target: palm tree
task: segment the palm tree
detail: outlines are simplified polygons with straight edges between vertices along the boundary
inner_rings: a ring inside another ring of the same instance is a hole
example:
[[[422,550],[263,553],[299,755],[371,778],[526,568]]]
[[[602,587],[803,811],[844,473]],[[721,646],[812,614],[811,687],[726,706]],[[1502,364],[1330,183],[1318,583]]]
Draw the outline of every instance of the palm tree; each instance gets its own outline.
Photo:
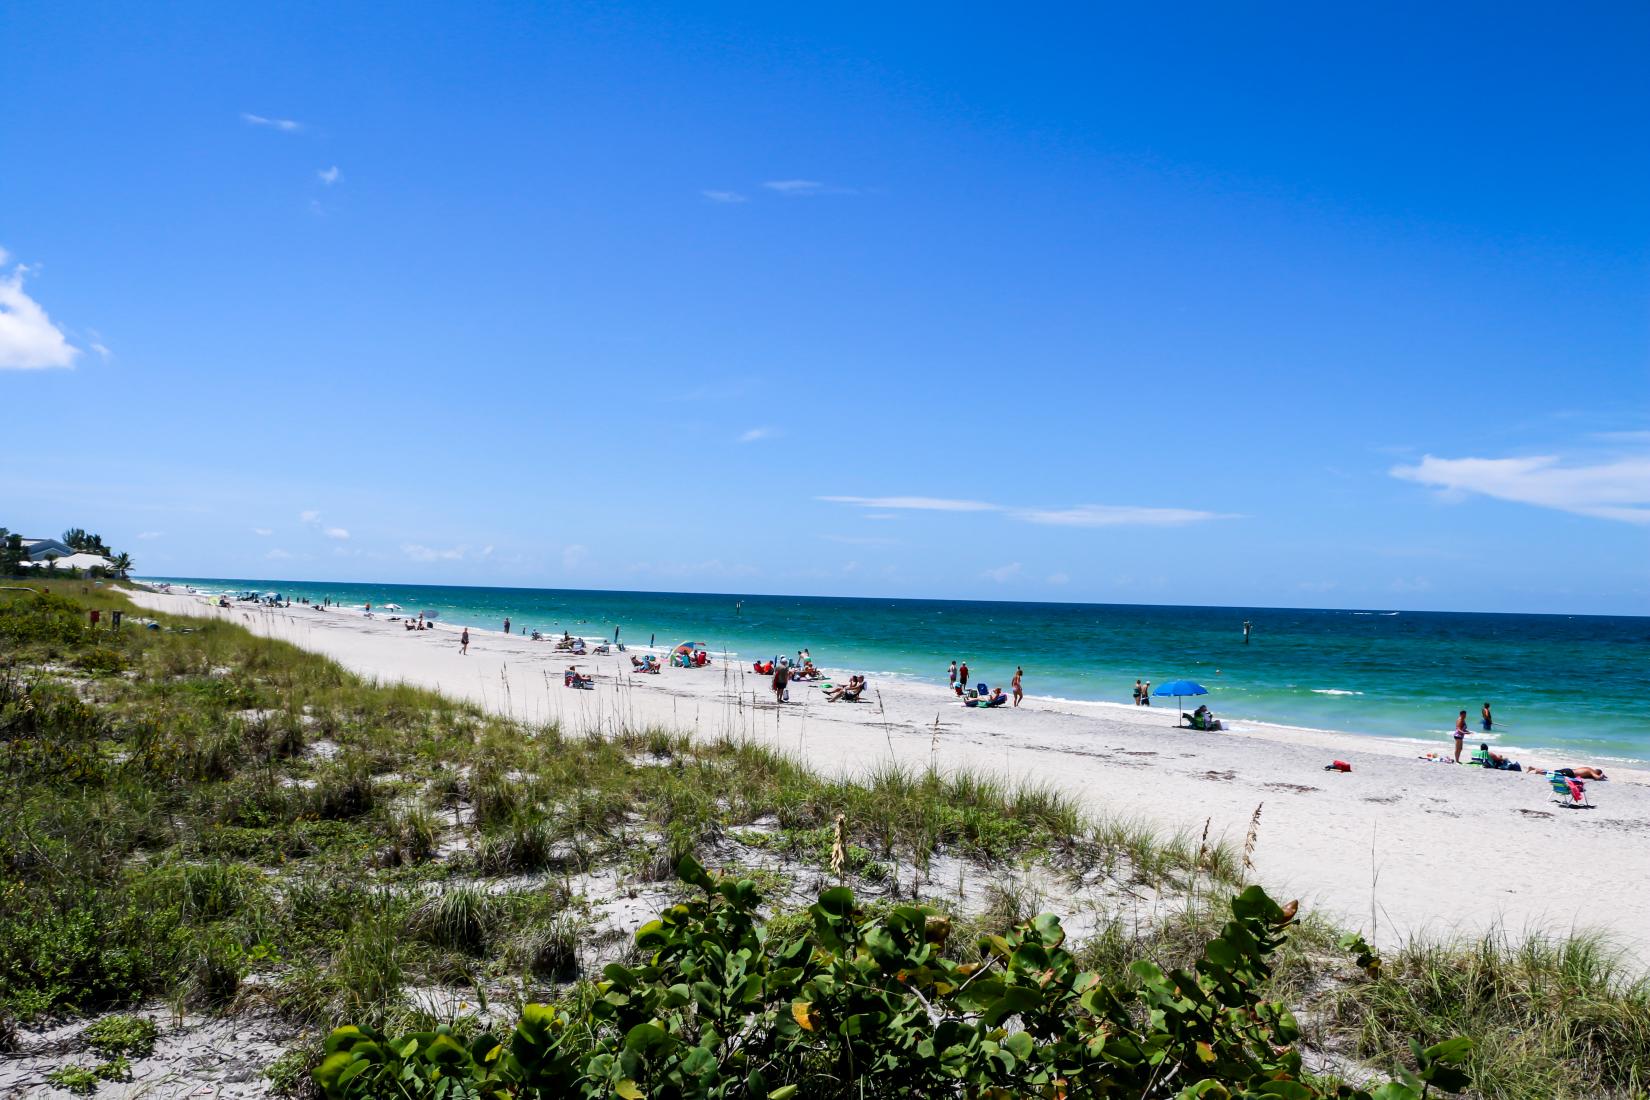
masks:
[[[126,577],[133,563],[129,553],[121,552],[112,559],[112,565],[116,576],[122,578]]]

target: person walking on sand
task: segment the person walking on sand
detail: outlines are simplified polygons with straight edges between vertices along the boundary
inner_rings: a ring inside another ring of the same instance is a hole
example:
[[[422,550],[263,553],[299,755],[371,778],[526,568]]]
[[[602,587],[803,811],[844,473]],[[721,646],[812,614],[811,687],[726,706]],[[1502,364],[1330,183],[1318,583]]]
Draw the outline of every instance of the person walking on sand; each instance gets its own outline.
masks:
[[[774,666],[772,685],[776,700],[776,705],[783,703],[790,675],[790,670],[788,664],[778,663]]]
[[[470,641],[470,635],[466,626],[461,632],[460,645],[461,655],[467,655],[468,646]]]
[[[954,689],[958,678],[958,665],[956,661],[952,659],[948,671],[948,687]]]
[[[1145,681],[1141,693],[1141,706],[1151,707],[1151,681]]]
[[[1467,711],[1463,709],[1459,713],[1453,734],[1454,746],[1454,762],[1459,764],[1467,729]]]
[[[965,660],[959,667],[959,683],[963,690],[966,691],[969,679],[969,669]]]
[[[1023,669],[1022,667],[1017,666],[1011,682],[1013,706],[1017,708],[1023,699],[1023,689],[1022,685]]]
[[[1481,716],[1481,722],[1482,730],[1486,732],[1492,731],[1493,727],[1493,722],[1490,703],[1486,702],[1482,705]]]

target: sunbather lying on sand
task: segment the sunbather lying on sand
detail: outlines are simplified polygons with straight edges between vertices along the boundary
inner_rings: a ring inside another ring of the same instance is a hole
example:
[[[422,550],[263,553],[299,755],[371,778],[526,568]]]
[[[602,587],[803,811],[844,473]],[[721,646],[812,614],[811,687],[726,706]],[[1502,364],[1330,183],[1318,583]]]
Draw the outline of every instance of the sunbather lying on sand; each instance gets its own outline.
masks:
[[[1594,781],[1604,781],[1609,779],[1603,770],[1592,766],[1576,766],[1574,767],[1564,767],[1553,769],[1549,772],[1537,772],[1541,774],[1550,774],[1570,778]]]

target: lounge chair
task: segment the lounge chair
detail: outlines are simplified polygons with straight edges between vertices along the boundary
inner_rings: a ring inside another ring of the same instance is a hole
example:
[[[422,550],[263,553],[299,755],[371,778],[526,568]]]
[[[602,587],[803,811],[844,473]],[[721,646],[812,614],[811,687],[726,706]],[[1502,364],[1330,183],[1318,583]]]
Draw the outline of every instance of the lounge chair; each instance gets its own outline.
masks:
[[[1585,793],[1585,783],[1581,780],[1550,773],[1548,778],[1552,791],[1559,796],[1555,801],[1567,808],[1593,808]]]

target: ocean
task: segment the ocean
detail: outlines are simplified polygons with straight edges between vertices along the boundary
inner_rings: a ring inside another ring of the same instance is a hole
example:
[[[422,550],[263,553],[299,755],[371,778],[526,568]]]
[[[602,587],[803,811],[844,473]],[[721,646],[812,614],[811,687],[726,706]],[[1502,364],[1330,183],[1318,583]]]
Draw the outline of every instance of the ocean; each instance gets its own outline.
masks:
[[[1021,665],[1028,696],[1128,703],[1135,679],[1197,681],[1210,691],[1204,701],[1222,718],[1411,739],[1444,749],[1458,710],[1467,709],[1473,742],[1489,740],[1501,751],[1560,749],[1576,761],[1650,762],[1650,618],[1394,611],[1116,605],[567,590],[308,582],[263,579],[152,578],[211,591],[276,591],[285,597],[436,611],[444,622],[497,631],[507,615],[513,628],[620,638],[633,647],[696,640],[740,663],[806,649],[822,667],[944,684],[950,660],[967,661],[973,680],[1004,684]],[[1495,733],[1479,733],[1478,710],[1486,700],[1494,707]],[[1247,645],[1241,626],[1253,624]]]

